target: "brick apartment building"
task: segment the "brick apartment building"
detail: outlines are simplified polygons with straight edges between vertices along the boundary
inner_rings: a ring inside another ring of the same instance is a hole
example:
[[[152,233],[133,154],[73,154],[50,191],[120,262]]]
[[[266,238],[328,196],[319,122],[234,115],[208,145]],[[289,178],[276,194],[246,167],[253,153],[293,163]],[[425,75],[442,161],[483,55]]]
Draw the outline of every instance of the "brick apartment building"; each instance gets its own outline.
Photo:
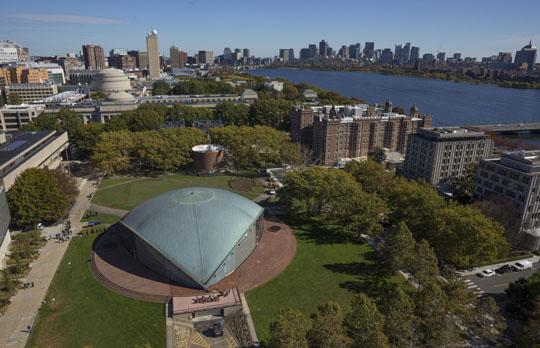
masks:
[[[331,165],[343,159],[363,158],[376,148],[383,148],[405,154],[407,142],[407,135],[415,132],[418,128],[431,126],[431,115],[420,115],[416,106],[411,107],[410,116],[392,112],[392,104],[388,101],[384,107],[374,106],[364,104],[345,106],[296,107],[291,120],[291,137],[293,142],[298,142],[312,149],[314,157],[323,165]]]

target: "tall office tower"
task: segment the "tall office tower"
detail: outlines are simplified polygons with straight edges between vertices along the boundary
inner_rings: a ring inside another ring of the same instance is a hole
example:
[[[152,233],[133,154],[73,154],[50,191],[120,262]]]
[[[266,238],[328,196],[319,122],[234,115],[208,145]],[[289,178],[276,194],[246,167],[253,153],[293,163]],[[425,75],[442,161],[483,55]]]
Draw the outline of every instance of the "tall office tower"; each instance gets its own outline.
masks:
[[[280,49],[279,52],[279,57],[285,62],[293,61],[294,59],[294,49],[290,48],[291,49]]]
[[[91,70],[100,70],[105,68],[105,59],[103,47],[96,45],[91,44],[87,44],[82,46],[84,64],[86,69]]]
[[[319,44],[319,56],[323,57],[327,57],[328,55],[328,48],[329,48],[328,44],[325,40],[321,40]]]
[[[461,60],[461,53],[454,53],[453,55],[453,59],[457,60],[457,61]]]
[[[374,42],[365,42],[364,51],[364,56],[369,59],[370,59],[374,58],[375,50]]]
[[[243,57],[246,58],[250,58],[250,50],[248,48],[244,48],[243,51]]]
[[[532,46],[532,41],[530,41],[528,45],[525,46],[520,50],[516,52],[515,60],[514,64],[518,67],[525,63],[527,64],[527,70],[532,71],[536,62],[537,55],[537,51],[536,47]]]
[[[413,63],[419,60],[420,56],[420,48],[416,46],[412,46],[410,52],[410,54],[409,61]]]
[[[459,127],[445,127],[441,128],[418,129],[416,134],[409,136],[407,146],[405,161],[403,167],[403,175],[411,179],[421,178],[434,185],[444,183],[449,179],[465,175],[470,165],[490,156],[493,149],[493,141],[484,132],[471,130]]]
[[[148,58],[148,77],[152,80],[156,80],[160,78],[160,59],[158,47],[158,40],[157,31],[154,29],[147,34],[146,39],[147,50]]]
[[[132,59],[135,61],[135,66],[136,68],[140,68],[139,61],[139,55],[137,50],[129,50],[127,53],[128,56],[133,58]]]
[[[226,63],[230,63],[232,60],[232,50],[228,47],[226,47],[223,52],[223,58]]]
[[[200,64],[206,64],[210,65],[214,63],[214,58],[213,51],[207,50],[202,50],[198,52],[199,65]]]
[[[437,60],[440,62],[444,62],[445,60],[445,52],[439,52],[437,55]]]
[[[180,68],[184,68],[186,65],[188,61],[188,57],[187,52],[181,51],[179,53],[179,66]]]
[[[394,59],[397,63],[401,63],[402,59],[402,50],[403,48],[401,44],[399,45],[395,45],[394,55]]]
[[[309,56],[310,58],[314,58],[317,57],[318,53],[317,45],[313,44],[311,44],[308,46],[309,52]]]
[[[403,47],[401,51],[401,54],[402,62],[407,63],[410,61],[411,45],[410,41],[409,43],[408,41]]]
[[[354,59],[359,59],[361,56],[361,47],[360,43],[355,43],[357,44],[350,45],[349,48],[349,58]]]
[[[170,62],[171,68],[180,68],[180,50],[175,46],[171,46],[170,49]]]
[[[304,61],[309,59],[310,57],[310,52],[309,48],[302,48],[299,53],[299,59]]]
[[[380,59],[380,63],[384,65],[389,65],[393,63],[394,57],[392,50],[390,48],[386,48],[382,51]]]
[[[139,51],[138,54],[138,58],[137,60],[139,65],[139,69],[146,70],[148,69],[148,63],[149,65],[148,57],[148,53]]]
[[[338,54],[342,59],[348,59],[349,57],[349,51],[347,46],[345,45],[341,45],[343,46],[339,49]]]

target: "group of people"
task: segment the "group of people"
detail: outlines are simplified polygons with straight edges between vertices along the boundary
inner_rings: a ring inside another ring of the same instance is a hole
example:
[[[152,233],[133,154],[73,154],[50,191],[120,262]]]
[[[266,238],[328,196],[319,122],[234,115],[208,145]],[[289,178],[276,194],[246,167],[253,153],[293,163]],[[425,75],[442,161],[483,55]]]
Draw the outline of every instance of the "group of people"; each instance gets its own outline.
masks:
[[[34,287],[34,281],[30,281],[32,282],[23,282],[23,287],[24,289],[32,287]]]
[[[220,290],[215,293],[212,293],[208,295],[198,296],[197,296],[192,299],[193,303],[200,303],[215,302],[219,301],[220,297],[225,297],[229,295],[230,291],[230,289],[225,289],[227,290]]]
[[[69,239],[72,234],[71,226],[71,222],[70,220],[66,220],[64,224],[63,229],[61,233],[56,233],[55,238],[61,243],[69,240]]]

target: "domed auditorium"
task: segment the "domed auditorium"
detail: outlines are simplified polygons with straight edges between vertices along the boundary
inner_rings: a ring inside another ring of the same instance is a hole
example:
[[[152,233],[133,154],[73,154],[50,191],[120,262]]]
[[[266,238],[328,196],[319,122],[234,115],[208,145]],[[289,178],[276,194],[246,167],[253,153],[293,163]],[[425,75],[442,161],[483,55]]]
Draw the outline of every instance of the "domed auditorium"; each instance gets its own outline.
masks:
[[[171,296],[190,296],[210,291],[236,288],[243,291],[259,286],[281,273],[294,257],[297,244],[288,226],[276,220],[265,218],[263,208],[256,203],[238,194],[226,190],[203,187],[193,187],[166,192],[143,203],[130,212],[98,238],[94,244],[92,262],[92,271],[97,279],[110,289],[131,297],[159,302]]]

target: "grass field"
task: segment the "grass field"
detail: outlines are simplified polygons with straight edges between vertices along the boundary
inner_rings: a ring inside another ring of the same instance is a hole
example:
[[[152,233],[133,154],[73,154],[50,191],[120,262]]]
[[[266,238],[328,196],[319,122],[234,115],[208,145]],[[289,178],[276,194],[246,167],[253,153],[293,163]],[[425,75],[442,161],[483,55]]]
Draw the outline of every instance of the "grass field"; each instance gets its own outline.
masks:
[[[173,189],[195,186],[202,186],[220,188],[232,191],[229,182],[237,177],[224,175],[203,177],[201,176],[171,175],[154,178],[132,179],[120,178],[104,179],[101,184],[92,201],[94,203],[118,209],[130,210],[148,199]],[[254,199],[264,191],[264,187],[257,182],[253,181],[254,185],[249,192],[239,191],[238,193],[250,199]]]
[[[132,347],[140,346],[157,348],[165,346],[165,330],[164,309],[162,304],[150,303],[133,300],[110,291],[95,280],[90,272],[88,260],[95,235],[80,237],[74,237],[71,242],[46,296],[46,302],[39,311],[37,320],[29,340],[28,347]]]
[[[101,213],[97,213],[97,215],[93,216],[86,217],[86,216],[81,219],[82,222],[95,221],[100,221],[105,224],[112,224],[117,222],[120,218],[120,217],[113,215],[105,214]]]
[[[337,302],[347,310],[355,293],[363,292],[376,299],[382,289],[394,283],[403,282],[403,278],[389,275],[386,269],[380,267],[376,260],[377,255],[369,245],[350,242],[345,238],[332,238],[333,231],[322,230],[316,231],[296,228],[295,232],[297,240],[297,250],[295,258],[285,271],[272,281],[247,293],[247,299],[254,322],[259,340],[266,341],[269,337],[268,329],[272,318],[279,309],[288,307],[300,310],[308,315],[316,310],[317,305],[331,300]]]

